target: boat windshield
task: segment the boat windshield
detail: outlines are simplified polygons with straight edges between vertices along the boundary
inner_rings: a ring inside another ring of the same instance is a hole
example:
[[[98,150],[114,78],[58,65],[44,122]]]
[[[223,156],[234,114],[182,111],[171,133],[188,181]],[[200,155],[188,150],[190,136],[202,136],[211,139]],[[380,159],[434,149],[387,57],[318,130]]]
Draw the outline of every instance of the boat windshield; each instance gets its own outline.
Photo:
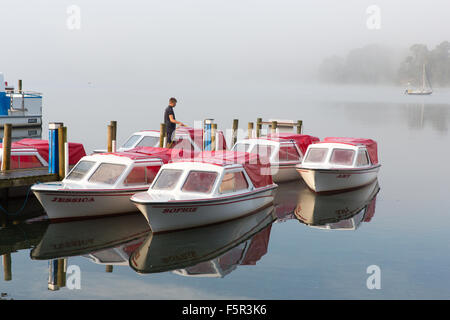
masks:
[[[251,144],[245,143],[236,143],[232,150],[233,151],[244,152],[248,152],[249,148],[250,148]]]
[[[353,160],[355,155],[355,151],[354,150],[346,149],[333,149],[331,156],[330,161],[331,164],[352,166],[351,165],[353,164]]]
[[[152,189],[157,190],[172,190],[176,185],[179,180],[183,170],[171,169],[162,169],[156,181],[152,187]]]
[[[191,171],[183,184],[182,191],[185,192],[210,193],[213,189],[214,183],[217,177],[217,172],[201,171]]]
[[[88,181],[92,183],[100,183],[109,184],[111,185],[115,183],[121,174],[122,174],[126,167],[125,165],[119,164],[102,163],[95,171],[89,179]]]
[[[250,150],[252,151],[248,151],[248,152],[257,154],[264,157],[270,158],[271,155],[273,151],[274,147],[270,145],[258,144],[257,144]]]
[[[140,135],[133,135],[124,143],[122,147],[125,148],[130,148],[134,146],[141,137]]]
[[[324,162],[328,152],[328,149],[326,148],[310,148],[305,158],[304,162],[316,163],[320,163]]]
[[[160,138],[158,137],[146,136],[135,146],[138,147],[159,147],[159,142]]]
[[[93,161],[80,161],[72,170],[69,174],[65,179],[74,180],[81,180],[86,174],[93,166],[96,163]]]

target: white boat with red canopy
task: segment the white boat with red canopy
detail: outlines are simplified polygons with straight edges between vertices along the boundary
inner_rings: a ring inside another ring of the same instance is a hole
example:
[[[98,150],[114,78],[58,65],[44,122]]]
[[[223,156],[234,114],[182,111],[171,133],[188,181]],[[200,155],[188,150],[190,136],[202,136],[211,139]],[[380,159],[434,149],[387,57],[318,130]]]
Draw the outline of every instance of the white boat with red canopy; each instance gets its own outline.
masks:
[[[174,144],[171,148],[189,150],[193,152],[199,152],[203,150],[203,145],[204,133],[202,129],[196,129],[189,127],[180,127],[176,129]],[[116,151],[128,151],[140,147],[159,147],[160,135],[160,131],[156,130],[142,130],[132,134],[122,146]],[[227,148],[225,137],[222,131],[218,130],[216,133],[216,139],[217,143],[216,150],[226,150]],[[105,150],[95,150],[94,153],[100,153],[105,152]]]
[[[369,139],[351,138],[327,137],[323,141],[309,146],[302,164],[297,166],[298,171],[310,189],[316,192],[329,192],[349,190],[361,187],[369,184],[377,179],[377,174],[381,165],[378,160],[377,149],[377,143],[373,140]]]
[[[204,151],[195,158],[190,160],[180,160],[163,166],[148,191],[135,194],[131,199],[147,219],[154,233],[193,228],[230,220],[254,213],[273,203],[273,194],[277,185],[273,183],[268,161],[262,161],[259,155],[227,151],[216,151],[210,152]]]
[[[268,135],[267,137],[244,139],[237,142],[232,150],[243,152],[255,153],[267,158],[270,162],[273,181],[277,183],[293,180],[298,178],[298,174],[296,170],[296,166],[301,163],[308,146],[312,143],[320,141],[318,138],[308,135],[288,133],[278,133],[274,135]]]
[[[141,148],[128,152],[123,152],[96,154],[83,157],[61,182],[44,183],[32,185],[32,190],[44,208],[50,220],[57,221],[120,214],[132,212],[136,212],[136,207],[128,200],[134,193],[147,190],[162,165],[171,159],[171,150],[162,148]]]

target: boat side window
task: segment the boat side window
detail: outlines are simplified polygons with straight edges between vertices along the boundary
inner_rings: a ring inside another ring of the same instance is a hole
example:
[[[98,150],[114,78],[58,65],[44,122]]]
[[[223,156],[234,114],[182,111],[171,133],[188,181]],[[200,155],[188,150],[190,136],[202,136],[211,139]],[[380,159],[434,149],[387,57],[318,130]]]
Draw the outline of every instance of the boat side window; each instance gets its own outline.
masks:
[[[146,136],[135,146],[138,147],[155,147],[159,146],[159,137]]]
[[[240,190],[244,190],[248,189],[249,186],[247,181],[242,171],[238,171],[240,172],[231,172],[225,173],[220,186],[219,188],[219,192],[223,194],[226,193],[230,193],[235,192]]]
[[[252,149],[252,150],[248,152],[253,153],[255,153],[261,156],[265,157],[270,158],[271,155],[274,148],[273,146],[269,145],[260,144],[256,144]]]
[[[190,171],[185,181],[181,190],[185,192],[211,193],[215,181],[217,177],[217,172],[203,171]]]
[[[234,151],[241,152],[248,152],[249,148],[250,148],[251,144],[245,143],[239,143],[235,144],[235,145],[232,150]]]
[[[125,165],[118,164],[102,163],[95,171],[92,175],[88,180],[89,182],[94,183],[100,183],[109,184],[111,185],[115,183],[121,174],[122,174],[126,167]]]
[[[136,143],[141,137],[140,135],[134,135],[132,136],[124,143],[122,147],[125,148],[129,148],[133,147]]]
[[[43,167],[42,163],[40,161],[37,157],[38,156],[30,155],[19,155],[17,156],[11,156],[10,164],[10,168],[13,169],[23,169],[34,168]]]
[[[345,165],[349,166],[353,164],[354,154],[355,156],[355,152],[354,150],[346,149],[333,149],[330,160],[330,163],[333,164],[341,165]]]
[[[174,188],[178,181],[183,171],[184,170],[170,169],[162,169],[156,181],[152,187],[152,189],[159,190],[171,190]]]
[[[180,137],[175,141],[175,145],[171,148],[175,149],[188,150],[192,152],[193,150],[194,152],[194,147],[191,143],[189,139],[185,137]]]
[[[94,166],[95,162],[93,161],[80,161],[72,170],[66,178],[66,179],[73,180],[81,180],[92,167]]]
[[[134,167],[132,170],[128,175],[124,181],[124,185],[128,186],[133,185],[144,185],[151,184],[153,181],[160,167],[158,166],[151,166],[143,167],[145,166],[142,166],[138,167]]]
[[[365,150],[360,150],[358,151],[357,162],[357,166],[365,166],[369,165],[369,161],[367,153]]]
[[[326,148],[310,148],[305,158],[304,162],[319,163],[324,162],[328,152],[328,149]]]
[[[278,157],[278,160],[281,161],[296,161],[300,160],[300,155],[294,145],[288,145],[286,146],[280,146]]]

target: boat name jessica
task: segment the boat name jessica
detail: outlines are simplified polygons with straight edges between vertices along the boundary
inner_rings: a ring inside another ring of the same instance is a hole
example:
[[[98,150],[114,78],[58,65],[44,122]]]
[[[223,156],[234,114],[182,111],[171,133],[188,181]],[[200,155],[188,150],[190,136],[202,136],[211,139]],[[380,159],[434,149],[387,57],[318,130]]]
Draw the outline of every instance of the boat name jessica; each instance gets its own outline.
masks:
[[[52,202],[95,202],[94,198],[66,198],[54,197],[52,200]]]

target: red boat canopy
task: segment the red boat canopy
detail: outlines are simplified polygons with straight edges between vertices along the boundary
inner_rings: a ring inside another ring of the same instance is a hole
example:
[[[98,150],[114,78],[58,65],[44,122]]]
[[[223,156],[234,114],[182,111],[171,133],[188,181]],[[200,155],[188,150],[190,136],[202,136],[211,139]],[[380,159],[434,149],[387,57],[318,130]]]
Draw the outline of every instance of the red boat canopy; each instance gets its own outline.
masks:
[[[371,139],[358,138],[338,137],[327,137],[321,142],[328,143],[343,143],[353,145],[355,146],[362,145],[366,146],[372,164],[378,164],[377,146],[377,142]]]
[[[178,128],[177,128],[176,132],[180,134],[189,134],[191,139],[200,147],[203,149],[203,137],[204,131],[201,129],[196,129],[189,127],[180,127]],[[218,136],[218,140],[216,142],[217,145],[216,150],[226,150],[227,148],[226,141],[224,135],[222,131],[218,130],[217,132]]]
[[[268,134],[267,138],[276,138],[290,140],[294,140],[297,145],[303,154],[304,155],[309,145],[320,141],[320,139],[316,137],[308,135],[299,134],[291,133],[278,133],[274,135]]]
[[[48,162],[49,158],[49,144],[48,140],[30,139],[26,138],[12,143],[12,149],[25,148],[29,148],[36,149],[43,159]],[[86,155],[83,145],[79,143],[75,143],[69,142],[69,165],[73,165],[77,163],[82,157]]]
[[[183,161],[199,162],[221,166],[225,166],[235,164],[242,164],[255,187],[262,187],[273,184],[269,160],[256,154],[251,153],[228,151],[220,151],[203,151],[191,159],[183,158],[185,159],[177,159],[176,162]]]

